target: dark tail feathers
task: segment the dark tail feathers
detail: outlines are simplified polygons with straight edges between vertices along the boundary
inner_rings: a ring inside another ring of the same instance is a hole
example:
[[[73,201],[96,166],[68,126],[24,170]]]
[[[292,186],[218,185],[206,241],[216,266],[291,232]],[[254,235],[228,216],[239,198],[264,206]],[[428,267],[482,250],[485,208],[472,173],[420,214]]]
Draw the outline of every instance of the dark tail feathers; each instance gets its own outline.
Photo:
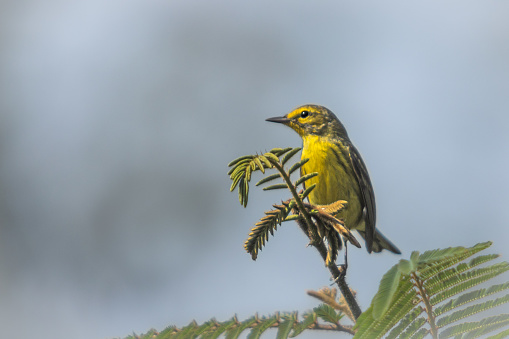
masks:
[[[372,246],[372,251],[378,253],[382,251],[384,249],[388,250],[396,254],[401,254],[400,250],[378,230],[375,230],[375,235],[374,240]],[[365,232],[363,231],[358,231],[361,236],[365,239]],[[369,245],[368,247],[366,243],[367,248],[369,248]],[[371,253],[372,252],[368,250],[368,252],[370,252]]]

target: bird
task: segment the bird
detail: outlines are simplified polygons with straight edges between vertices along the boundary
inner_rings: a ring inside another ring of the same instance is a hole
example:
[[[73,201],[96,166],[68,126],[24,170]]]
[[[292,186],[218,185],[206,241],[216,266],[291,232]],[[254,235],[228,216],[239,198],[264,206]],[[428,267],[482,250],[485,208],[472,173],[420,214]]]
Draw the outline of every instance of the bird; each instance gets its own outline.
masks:
[[[351,141],[344,126],[332,111],[322,105],[306,104],[295,109],[284,116],[269,118],[265,121],[280,123],[293,129],[302,139],[303,145],[301,155],[301,160],[308,159],[310,160],[301,167],[301,176],[317,171],[318,175],[306,181],[307,185],[317,184],[308,196],[309,202],[314,205],[327,205],[340,200],[346,200],[348,205],[335,216],[342,219],[349,230],[356,230],[364,239],[368,253],[378,253],[385,249],[399,255],[401,251],[376,228],[376,210],[374,190],[365,164],[360,154]]]

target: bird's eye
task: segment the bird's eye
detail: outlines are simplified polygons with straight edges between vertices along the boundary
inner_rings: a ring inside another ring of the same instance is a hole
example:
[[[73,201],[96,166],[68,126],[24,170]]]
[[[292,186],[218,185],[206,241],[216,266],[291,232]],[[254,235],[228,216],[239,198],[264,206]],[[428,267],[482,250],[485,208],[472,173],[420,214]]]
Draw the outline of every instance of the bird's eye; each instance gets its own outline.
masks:
[[[305,110],[306,111],[302,111],[301,113],[301,117],[304,118],[305,118],[309,116],[309,112]]]

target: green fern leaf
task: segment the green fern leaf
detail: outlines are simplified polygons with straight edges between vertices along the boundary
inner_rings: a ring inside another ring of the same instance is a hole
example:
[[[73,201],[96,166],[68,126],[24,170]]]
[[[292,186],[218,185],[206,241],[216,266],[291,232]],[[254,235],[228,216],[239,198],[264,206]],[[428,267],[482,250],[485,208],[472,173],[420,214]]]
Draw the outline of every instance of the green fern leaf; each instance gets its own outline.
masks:
[[[260,155],[259,154],[258,159],[264,164],[265,168],[273,168],[273,164],[268,160],[266,156],[262,155]]]
[[[459,247],[450,248],[442,250],[438,250],[428,251],[422,254],[419,259],[419,276],[422,280],[426,280],[430,277],[447,268],[491,246],[493,242],[486,242],[475,245],[471,248]],[[439,260],[440,258],[440,262],[436,262]]]
[[[236,318],[235,317],[230,320],[222,323],[219,323],[216,329],[209,334],[205,336],[203,334],[202,337],[204,339],[215,339],[217,338],[229,329],[233,327],[238,323]]]
[[[464,272],[468,271],[477,266],[499,257],[498,255],[484,255],[486,256],[481,256],[474,258],[467,263],[460,263],[455,267],[438,272],[434,275],[426,279],[426,287],[431,288],[438,284],[442,285],[445,279],[450,278]]]
[[[268,161],[272,163],[273,162],[278,163],[279,161],[279,157],[272,153],[266,153],[262,155],[268,160]]]
[[[451,247],[444,249],[440,249],[427,251],[420,255],[419,259],[419,263],[422,264],[430,263],[436,261],[445,259],[451,257],[459,257],[464,255],[468,253],[470,256],[491,246],[493,242],[483,242],[485,243],[480,243],[470,248],[461,247]]]
[[[230,192],[232,192],[236,187],[240,181],[243,177],[243,174],[241,173],[232,178],[232,183],[230,188]]]
[[[289,170],[288,169],[288,174],[290,175],[302,166],[310,160],[307,158],[305,159],[303,159],[300,161],[291,166]]]
[[[292,328],[296,321],[296,313],[293,313],[289,315],[283,318],[286,318],[280,323],[276,337],[276,339],[286,339],[288,338]]]
[[[301,177],[295,182],[294,186],[296,187],[303,183],[307,180],[312,178],[318,176],[318,173],[316,172],[312,172],[314,173],[310,173]]]
[[[171,338],[175,338],[176,335],[175,335],[177,328],[177,327],[173,325],[165,328],[163,331],[159,332],[159,337],[160,335],[161,339]],[[130,339],[130,337],[125,338],[128,339]]]
[[[233,173],[243,166],[244,166],[250,163],[251,159],[252,156],[246,156],[250,158],[244,159],[242,160],[237,163],[228,171],[227,175],[232,176]]]
[[[296,324],[290,336],[290,337],[294,337],[298,335],[311,326],[316,322],[316,315],[313,311],[313,313],[307,313],[303,315],[304,319],[300,322]]]
[[[230,167],[234,166],[240,163],[241,161],[246,160],[248,161],[246,162],[250,162],[253,157],[252,155],[247,155],[235,159],[230,162],[227,166]]]
[[[496,285],[490,287],[477,290],[466,293],[462,295],[455,299],[451,300],[443,305],[435,308],[434,313],[435,316],[438,316],[451,310],[466,304],[496,293],[500,292],[509,288],[509,281],[508,283]]]
[[[228,330],[226,334],[225,339],[238,339],[240,335],[241,335],[243,331],[252,326],[257,322],[257,318],[256,317],[252,317],[240,323],[234,328]]]
[[[385,312],[388,309],[399,283],[399,279],[401,275],[401,271],[399,270],[397,265],[394,265],[388,272],[384,274],[380,283],[378,291],[373,299],[373,315],[374,319],[379,319]]]
[[[262,334],[269,328],[274,324],[277,323],[278,320],[276,316],[271,316],[273,317],[258,319],[259,324],[253,327],[253,328],[250,333],[247,337],[247,339],[259,339]]]
[[[430,331],[424,328],[422,328],[414,334],[410,339],[421,339],[428,335],[429,332]]]
[[[317,316],[327,322],[329,322],[335,324],[342,318],[342,315],[337,313],[332,307],[326,304],[321,304],[313,309]]]
[[[262,179],[255,184],[255,186],[258,186],[265,183],[273,180],[276,179],[280,178],[280,174],[279,173],[275,173]]]
[[[271,190],[280,189],[284,189],[288,188],[288,185],[286,183],[282,183],[280,184],[276,184],[269,186],[263,188],[264,191]]]
[[[403,259],[401,259],[397,265],[397,267],[400,273],[404,275],[408,275],[412,272],[414,271],[413,263],[411,261]]]
[[[284,166],[295,154],[301,150],[301,148],[297,147],[299,148],[295,148],[290,151],[285,155],[284,156],[281,160],[281,165],[283,165]]]
[[[420,317],[410,324],[406,330],[401,334],[401,338],[409,338],[416,334],[417,331],[421,330],[423,326],[427,323],[427,321],[424,317]],[[429,332],[428,330],[424,328],[425,332]],[[421,334],[417,334],[418,337]]]
[[[386,339],[394,339],[398,337],[406,328],[411,328],[415,327],[414,323],[416,318],[424,311],[421,307],[416,307],[409,313],[399,322],[397,326],[394,327],[388,335]],[[419,329],[417,327],[414,331],[414,332]],[[410,335],[405,336],[409,338]]]
[[[313,184],[311,185],[305,189],[305,190],[300,196],[303,201],[316,186],[316,184]]]
[[[248,238],[245,242],[244,245],[245,250],[251,255],[253,260],[256,260],[259,251],[265,246],[265,242],[269,240],[269,233],[274,236],[274,231],[277,230],[277,226],[281,224],[286,218],[291,209],[291,200],[289,203],[285,202],[281,205],[273,205],[276,209],[265,212],[266,216],[260,219],[260,221],[252,228]]]
[[[486,334],[499,328],[504,326],[509,325],[509,314],[503,314],[499,315],[493,316],[480,320],[482,321],[464,323],[449,327],[440,333],[439,338],[448,338],[462,334],[466,334],[461,338],[476,338]]]
[[[193,320],[190,324],[182,328],[177,334],[178,337],[196,338],[198,335],[194,333],[199,329],[199,328],[198,324]]]
[[[447,316],[441,317],[437,322],[437,326],[440,328],[467,317],[503,304],[509,302],[509,294],[502,297],[498,298],[494,300],[489,300],[482,303],[476,304],[457,311]]]
[[[217,321],[214,319],[212,319],[202,324],[194,333],[194,334],[199,335],[212,331],[217,325]]]
[[[509,337],[509,329],[508,329],[496,334],[491,336],[486,339],[501,339]]]
[[[362,313],[354,327],[357,331],[354,338],[366,338],[370,339],[373,337],[373,333],[381,333],[380,336],[387,332],[389,330],[411,310],[416,304],[417,295],[408,277],[403,277],[398,288],[396,293],[393,298],[393,303],[386,312],[382,318],[375,320],[372,313],[373,311],[373,303],[366,311]]]
[[[509,270],[509,263],[505,262],[501,262],[491,266],[483,268],[480,268],[468,271],[461,274],[451,276],[447,279],[443,280],[440,284],[434,284],[429,287],[426,283],[427,292],[432,296],[449,288],[456,294],[461,292],[457,286],[455,286],[467,281],[480,283],[480,282],[488,280]],[[474,285],[470,284],[466,286],[474,287]],[[482,277],[486,279],[476,279]]]
[[[282,155],[295,148],[289,147],[285,148],[274,148],[269,152],[272,153],[278,157],[282,156]]]
[[[265,173],[265,168],[261,161],[259,157],[258,156],[254,158],[253,157],[253,161],[261,172],[264,173]]]
[[[465,281],[457,285],[451,289],[442,291],[436,294],[431,300],[431,305],[435,305],[451,297],[452,296],[462,292],[482,283],[487,281],[498,275],[499,274],[493,273],[485,275]]]

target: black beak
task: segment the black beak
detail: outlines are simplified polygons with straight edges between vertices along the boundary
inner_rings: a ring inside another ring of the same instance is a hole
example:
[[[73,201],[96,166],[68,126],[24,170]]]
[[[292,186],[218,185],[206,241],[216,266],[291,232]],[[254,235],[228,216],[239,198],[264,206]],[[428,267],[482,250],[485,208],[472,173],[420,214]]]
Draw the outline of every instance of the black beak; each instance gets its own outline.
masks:
[[[266,121],[279,123],[283,123],[284,124],[289,122],[291,120],[286,117],[286,116],[283,116],[279,117],[274,117],[266,119]]]

